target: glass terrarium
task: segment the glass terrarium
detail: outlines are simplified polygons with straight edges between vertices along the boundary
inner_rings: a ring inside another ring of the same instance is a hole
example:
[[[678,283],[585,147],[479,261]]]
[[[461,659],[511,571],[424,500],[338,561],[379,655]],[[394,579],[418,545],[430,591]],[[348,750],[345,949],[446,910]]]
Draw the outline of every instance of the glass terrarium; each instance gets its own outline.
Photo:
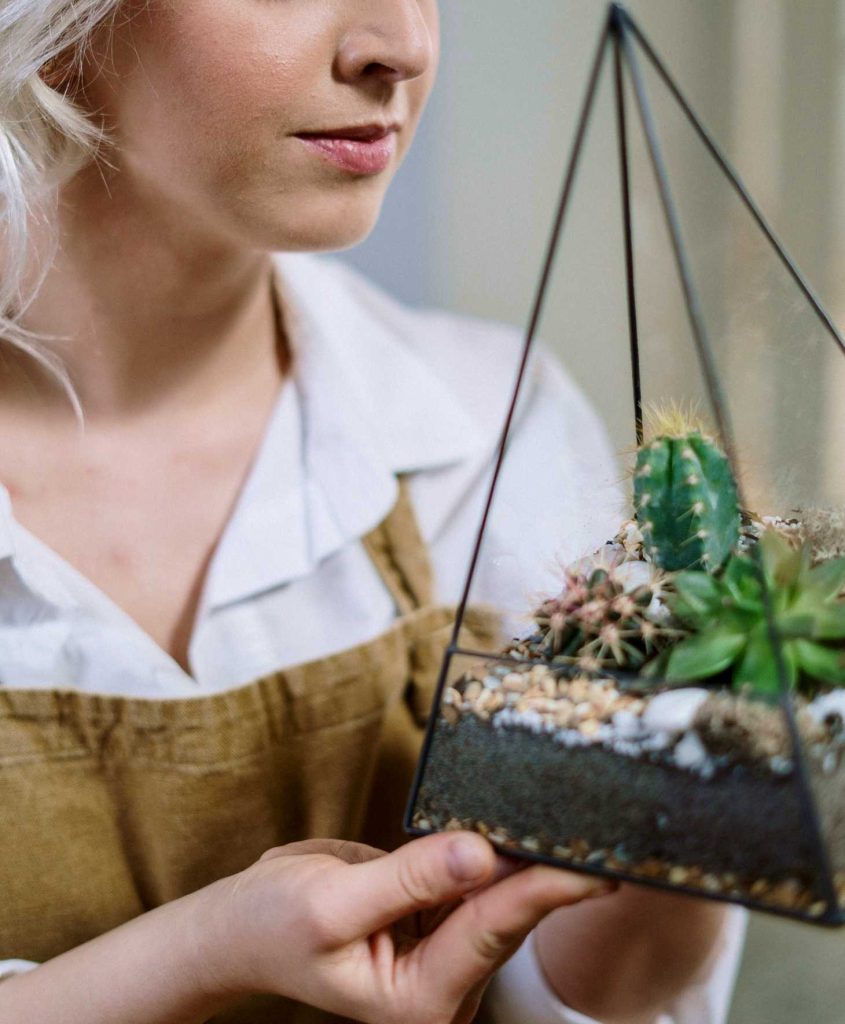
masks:
[[[479,831],[508,853],[575,869],[673,889],[825,924],[845,923],[845,478],[844,469],[845,343],[639,28],[621,7],[612,4],[592,69],[527,333],[511,404],[450,647],[446,653],[405,824],[412,835],[459,827]],[[601,410],[630,410],[630,442],[615,452],[615,463],[573,397],[545,451],[525,450],[523,421],[532,414],[532,376],[544,371],[535,346],[583,150],[589,146],[603,96],[614,131],[613,200],[621,209],[618,262],[627,300],[627,332],[603,340],[626,390],[616,396],[604,371],[588,395]],[[637,167],[647,170],[661,227],[638,233],[648,204],[631,200]],[[675,190],[679,159],[662,140],[689,131],[693,146],[679,147],[694,195]]]

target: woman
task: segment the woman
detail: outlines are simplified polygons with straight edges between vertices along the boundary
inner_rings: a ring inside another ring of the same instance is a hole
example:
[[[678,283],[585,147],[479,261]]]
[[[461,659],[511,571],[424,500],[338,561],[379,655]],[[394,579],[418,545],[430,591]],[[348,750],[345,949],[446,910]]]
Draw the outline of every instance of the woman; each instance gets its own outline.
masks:
[[[0,957],[0,1021],[122,1022],[271,1021],[470,1022],[480,1005],[490,1021],[723,1021],[741,935],[741,911],[624,886],[617,891],[586,877],[538,866],[515,871],[475,834],[436,835],[399,845],[397,826],[435,669],[460,585],[517,349],[510,331],[401,309],[344,269],[291,253],[344,248],[372,227],[389,180],[406,152],[433,80],[437,53],[436,0],[7,0],[0,15],[0,164],[5,207],[0,473],[5,504],[0,533]],[[591,502],[607,472],[607,452],[595,417],[548,357],[540,355],[516,438],[531,451],[550,428],[563,440],[560,467],[546,484],[573,549],[608,522]],[[499,542],[531,560],[515,523]],[[516,959],[502,966],[544,917]]]

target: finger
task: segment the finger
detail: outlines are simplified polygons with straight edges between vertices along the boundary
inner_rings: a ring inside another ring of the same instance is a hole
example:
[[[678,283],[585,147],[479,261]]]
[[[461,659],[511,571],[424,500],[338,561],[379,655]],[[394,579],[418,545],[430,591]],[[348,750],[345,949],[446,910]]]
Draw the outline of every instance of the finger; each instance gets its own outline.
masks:
[[[350,941],[378,930],[415,911],[426,909],[454,900],[489,879],[495,870],[495,856],[492,846],[480,836],[473,833],[461,832],[426,836],[408,843],[389,854],[369,862],[353,865],[344,873],[331,895],[338,935]]]
[[[488,887],[520,871],[527,869],[530,865],[529,861],[497,855],[494,872],[490,879],[480,886],[463,895],[464,900],[475,898],[478,893],[483,891]]]
[[[458,1002],[476,985],[483,981],[515,952],[521,942],[543,917],[555,909],[615,891],[617,884],[613,881],[536,864],[489,887],[462,904],[402,962],[402,970],[408,969],[422,985],[438,985],[446,999]]]
[[[308,839],[269,849],[262,854],[258,861],[263,861],[295,856],[316,855],[331,856],[349,863],[359,863],[385,856],[385,851],[364,844],[338,839]]]

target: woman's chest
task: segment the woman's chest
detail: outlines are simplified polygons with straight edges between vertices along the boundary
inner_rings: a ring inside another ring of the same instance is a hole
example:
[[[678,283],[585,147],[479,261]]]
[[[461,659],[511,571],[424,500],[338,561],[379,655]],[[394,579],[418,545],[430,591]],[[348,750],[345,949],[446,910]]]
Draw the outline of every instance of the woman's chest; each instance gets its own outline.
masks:
[[[156,432],[146,435],[105,437],[94,434],[81,444],[57,438],[19,438],[19,444],[4,444],[0,457],[0,481],[8,488],[15,520],[108,597],[185,668],[188,641],[209,560],[234,504],[249,465],[252,446],[245,440],[206,444],[193,439],[169,439]]]

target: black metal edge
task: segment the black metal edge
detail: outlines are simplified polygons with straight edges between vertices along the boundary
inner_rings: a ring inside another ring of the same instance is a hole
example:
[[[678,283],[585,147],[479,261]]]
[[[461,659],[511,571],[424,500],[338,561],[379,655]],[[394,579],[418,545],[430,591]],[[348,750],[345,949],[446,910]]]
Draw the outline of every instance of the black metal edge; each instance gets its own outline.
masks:
[[[417,800],[427,764],[428,756],[438,721],[443,689],[455,650],[454,645],[450,644],[445,653],[442,661],[437,685],[429,714],[422,746],[416,765],[412,784],[406,805],[403,826],[405,832],[411,835],[426,834],[414,828],[412,821]]]
[[[524,345],[510,404],[498,447],[498,452],[488,494],[467,573],[465,585],[459,605],[451,642],[456,643],[467,605],[498,481],[507,447],[507,443],[536,330],[539,322],[563,223],[571,194],[602,67],[611,36],[611,27],[615,14],[612,4],[599,39],[580,113],[550,237],[548,243],[525,337]]]
[[[613,36],[615,92],[615,101],[617,120],[625,259],[625,270],[630,359],[631,364],[635,439],[638,448],[643,442],[643,421],[641,372],[635,279],[635,269],[630,191],[630,168],[628,151],[624,76],[621,52],[620,32],[624,31],[619,9],[614,5],[611,11],[611,29]]]

